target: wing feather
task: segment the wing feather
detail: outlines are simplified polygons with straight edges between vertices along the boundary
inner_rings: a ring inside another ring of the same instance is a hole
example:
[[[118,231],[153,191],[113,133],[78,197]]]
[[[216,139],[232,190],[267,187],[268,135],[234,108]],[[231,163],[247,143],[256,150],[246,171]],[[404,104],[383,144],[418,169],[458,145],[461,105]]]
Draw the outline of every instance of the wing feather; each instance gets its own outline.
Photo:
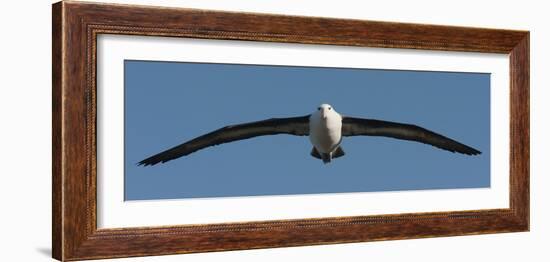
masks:
[[[413,141],[424,143],[452,152],[456,152],[468,155],[477,155],[482,153],[480,151],[437,133],[415,125],[370,119],[366,119],[350,117],[343,117],[342,134],[344,136],[381,136]]]
[[[282,134],[301,136],[309,135],[309,115],[304,116],[287,118],[273,118],[265,120],[235,125],[227,126],[201,136],[140,161],[138,165],[148,166],[166,162],[180,157],[185,156],[197,151],[208,147],[230,142],[247,139],[259,136]]]

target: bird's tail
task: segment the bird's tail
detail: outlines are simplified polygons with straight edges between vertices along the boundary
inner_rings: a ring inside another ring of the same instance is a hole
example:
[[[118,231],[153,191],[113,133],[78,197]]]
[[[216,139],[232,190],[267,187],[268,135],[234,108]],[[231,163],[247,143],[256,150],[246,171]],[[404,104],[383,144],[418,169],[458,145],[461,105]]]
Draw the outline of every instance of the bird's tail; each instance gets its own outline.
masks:
[[[310,154],[314,157],[322,160],[324,164],[330,163],[332,159],[334,159],[345,155],[345,153],[340,145],[339,147],[330,154],[324,153],[319,153],[315,147],[313,147]]]
[[[322,160],[324,164],[330,163],[332,159],[331,155],[326,153],[322,153],[321,156],[322,156]]]

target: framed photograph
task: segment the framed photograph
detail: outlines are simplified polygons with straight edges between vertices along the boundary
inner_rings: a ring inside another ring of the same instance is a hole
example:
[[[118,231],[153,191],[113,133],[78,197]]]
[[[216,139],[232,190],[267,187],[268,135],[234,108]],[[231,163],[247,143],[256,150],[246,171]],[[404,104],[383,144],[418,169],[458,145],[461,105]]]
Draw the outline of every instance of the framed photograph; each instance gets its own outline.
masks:
[[[53,5],[53,235],[53,257],[62,261],[292,246],[529,231],[529,32],[507,30],[336,19],[63,1]]]

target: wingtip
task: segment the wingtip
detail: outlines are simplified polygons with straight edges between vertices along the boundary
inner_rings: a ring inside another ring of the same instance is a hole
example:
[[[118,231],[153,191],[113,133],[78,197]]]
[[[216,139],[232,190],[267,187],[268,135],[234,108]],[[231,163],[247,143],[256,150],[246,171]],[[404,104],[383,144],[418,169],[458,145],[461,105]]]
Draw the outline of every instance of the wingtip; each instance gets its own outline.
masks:
[[[141,161],[135,164],[138,166],[142,166],[145,167],[154,165],[155,164],[148,161],[144,160]]]
[[[165,163],[171,160],[171,159],[166,160],[161,160],[153,156],[153,157],[145,159],[135,164],[138,166],[144,166],[144,167],[157,165],[157,164],[161,163]]]
[[[480,151],[475,149],[471,149],[473,150],[470,150],[470,152],[467,152],[467,155],[476,156],[476,155],[480,155],[483,153]]]

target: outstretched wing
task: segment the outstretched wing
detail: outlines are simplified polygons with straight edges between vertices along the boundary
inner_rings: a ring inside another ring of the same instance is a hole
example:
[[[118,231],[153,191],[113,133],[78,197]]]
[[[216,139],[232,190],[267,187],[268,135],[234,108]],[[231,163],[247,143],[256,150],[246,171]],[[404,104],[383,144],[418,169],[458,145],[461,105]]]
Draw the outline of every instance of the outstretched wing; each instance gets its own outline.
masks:
[[[365,119],[350,117],[343,117],[342,134],[344,136],[382,136],[425,143],[448,151],[471,155],[476,155],[481,153],[480,151],[439,134],[415,125],[398,123],[371,119]]]
[[[253,137],[269,135],[284,134],[295,135],[300,136],[309,135],[309,115],[289,118],[275,118],[254,122],[228,126],[219,129],[191,140],[167,150],[152,156],[139,162],[138,165],[148,166],[166,162],[180,157],[188,155],[194,152],[208,147],[240,140],[248,139]]]

